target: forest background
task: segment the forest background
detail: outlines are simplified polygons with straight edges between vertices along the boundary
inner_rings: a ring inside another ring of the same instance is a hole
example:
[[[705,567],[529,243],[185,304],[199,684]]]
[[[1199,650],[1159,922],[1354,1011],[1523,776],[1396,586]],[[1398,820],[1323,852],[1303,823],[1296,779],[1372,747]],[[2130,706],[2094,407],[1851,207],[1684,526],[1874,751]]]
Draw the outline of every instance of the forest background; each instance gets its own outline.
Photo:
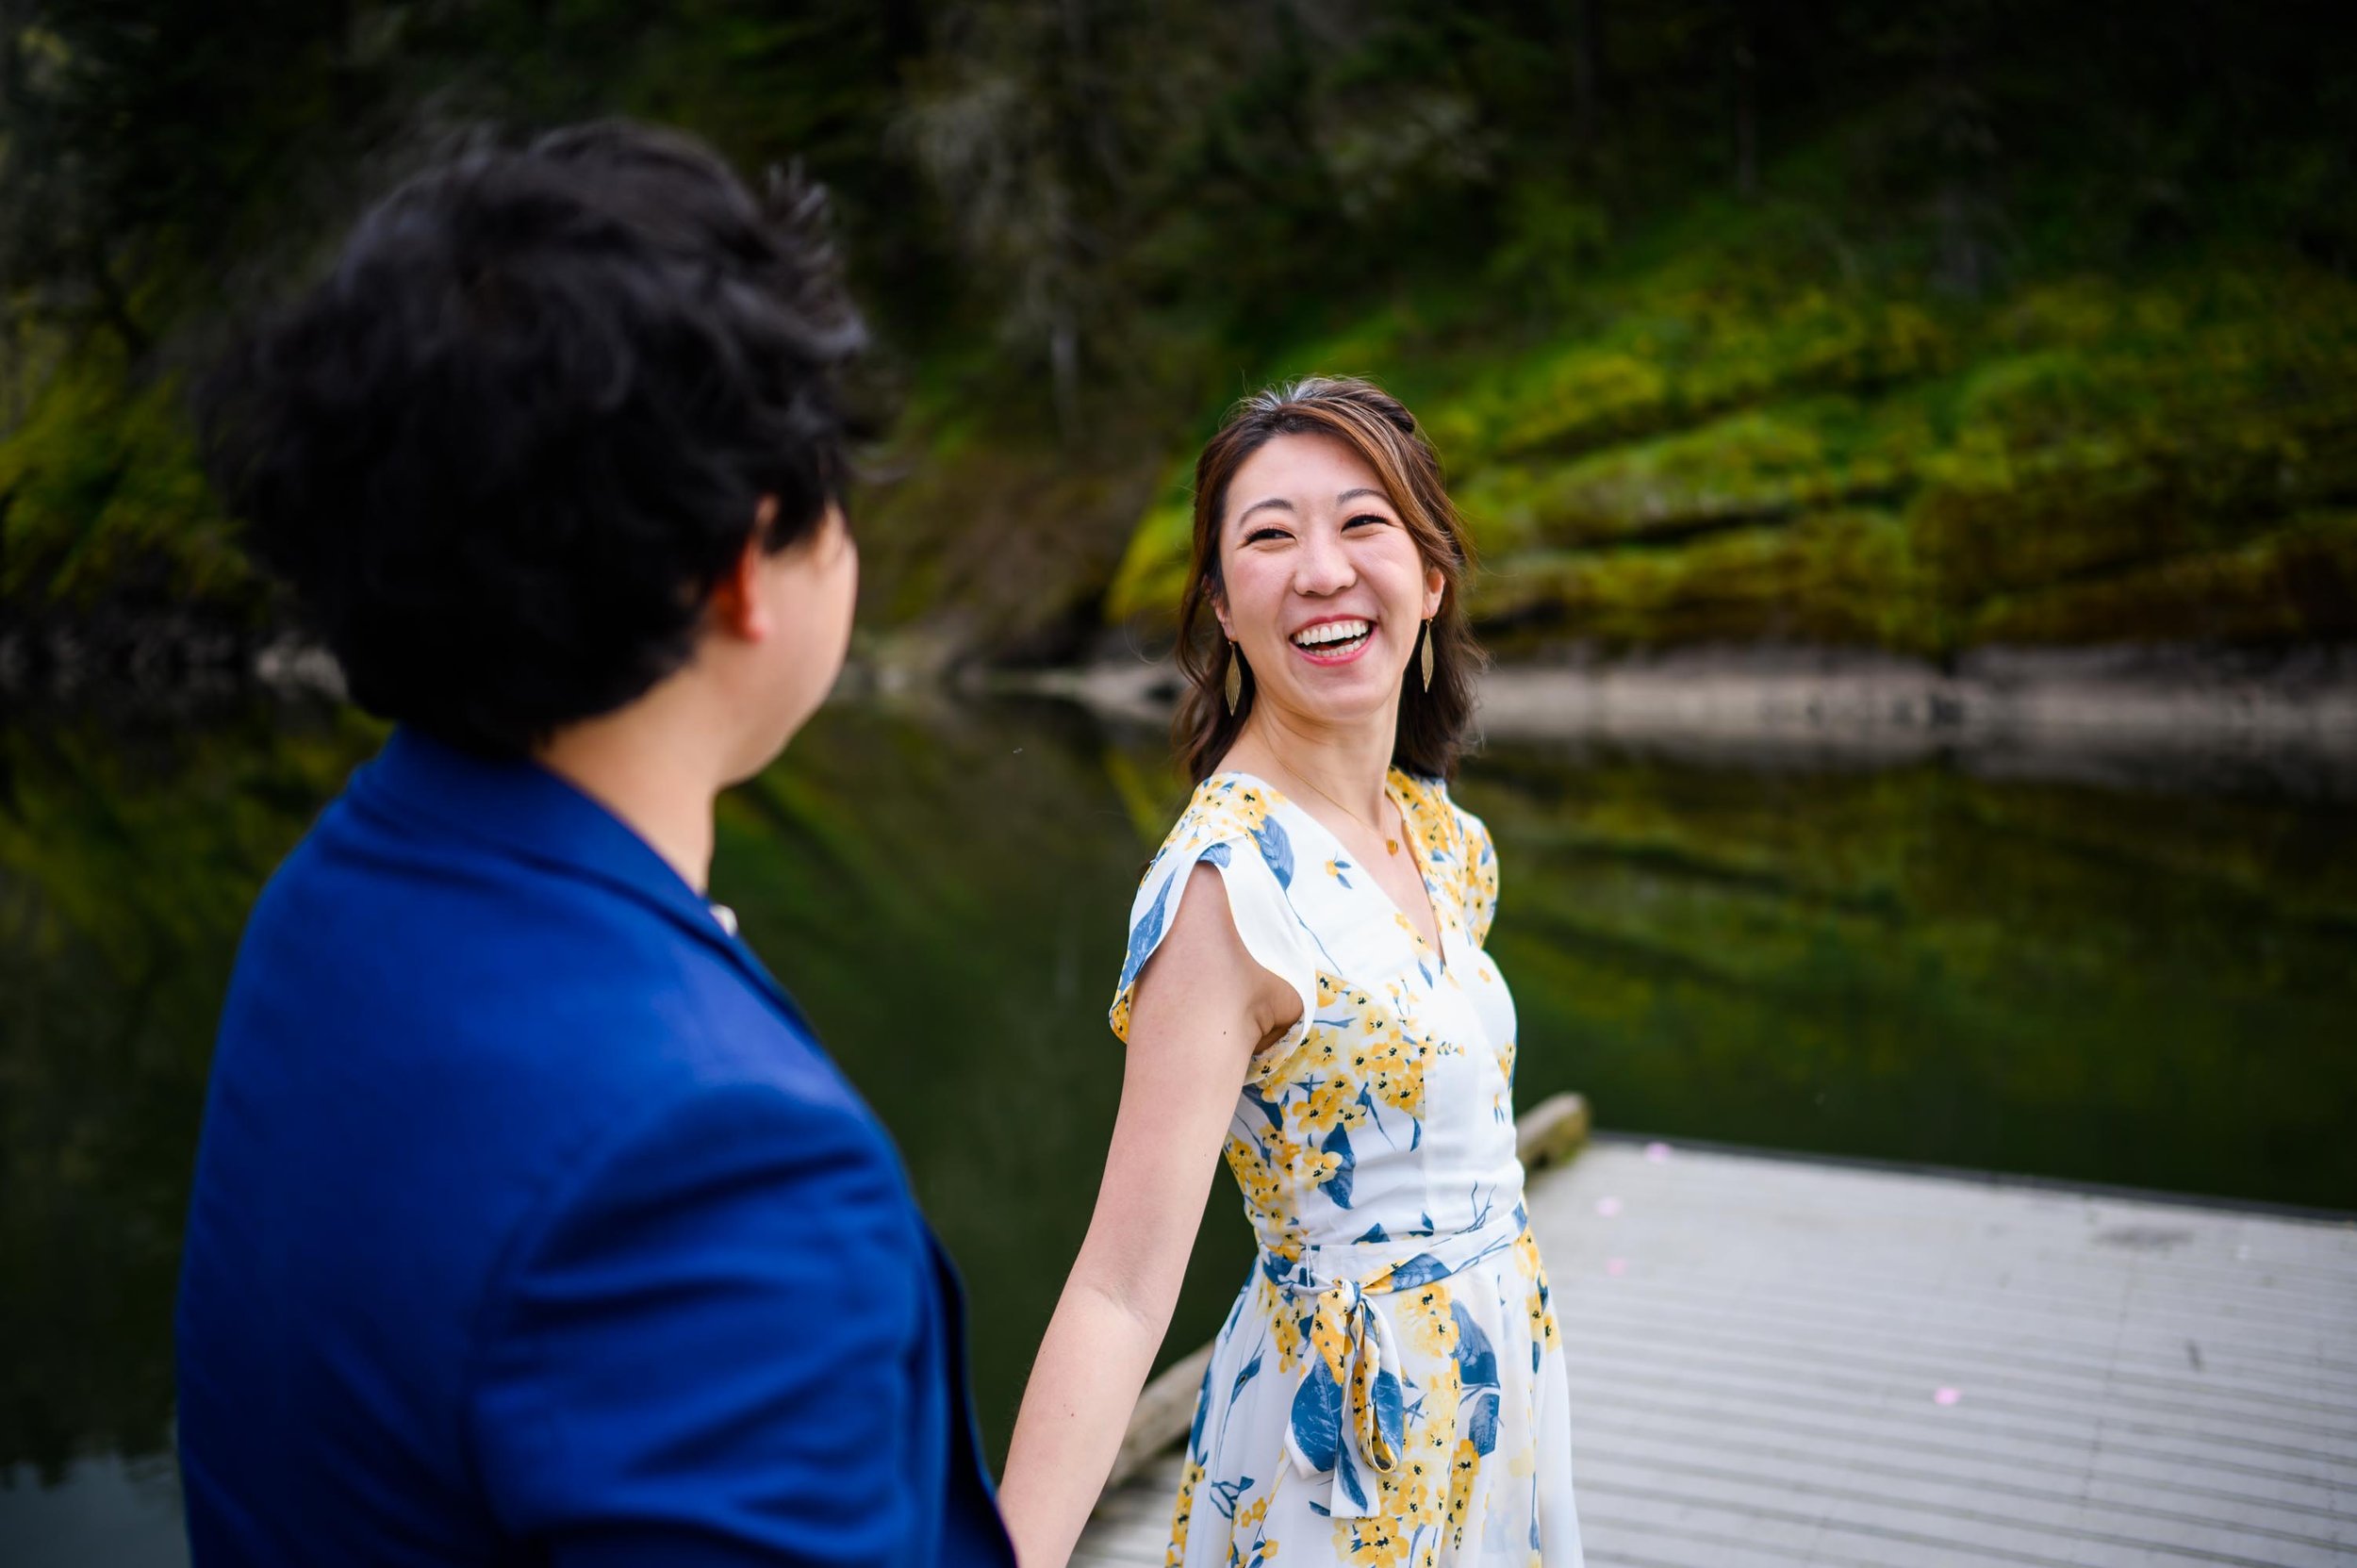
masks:
[[[852,276],[880,333],[879,389],[898,417],[854,511],[866,559],[862,660],[916,671],[1068,663],[1165,642],[1184,555],[1191,454],[1241,392],[1310,370],[1376,375],[1416,407],[1441,448],[1489,566],[1473,603],[1485,635],[1509,658],[1757,641],[1856,647],[1950,660],[1988,644],[2304,648],[2357,636],[2357,87],[2344,8],[2308,3],[1492,0],[1445,7],[1392,0],[969,0],[628,6],[614,0],[247,1],[233,16],[190,0],[0,0],[0,677],[36,683],[90,667],[239,665],[287,627],[285,603],[253,577],[194,469],[185,388],[233,325],[316,272],[364,204],[453,140],[618,112],[685,125],[750,173],[795,157],[833,188]]]

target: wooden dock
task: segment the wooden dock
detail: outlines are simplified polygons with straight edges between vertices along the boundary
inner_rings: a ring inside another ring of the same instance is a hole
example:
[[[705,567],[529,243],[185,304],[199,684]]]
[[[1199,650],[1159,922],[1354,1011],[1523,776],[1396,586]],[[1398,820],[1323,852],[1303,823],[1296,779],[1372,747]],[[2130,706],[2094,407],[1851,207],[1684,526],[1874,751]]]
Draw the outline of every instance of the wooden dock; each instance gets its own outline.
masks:
[[[1589,1562],[1630,1568],[1940,1568],[1945,1565],[2294,1568],[2357,1561],[2357,1223],[1749,1154],[1605,1141],[1530,1181],[1530,1210],[1555,1288],[1573,1384],[1576,1486]],[[1107,1492],[1075,1565],[1159,1565],[1179,1464],[1174,1448]]]

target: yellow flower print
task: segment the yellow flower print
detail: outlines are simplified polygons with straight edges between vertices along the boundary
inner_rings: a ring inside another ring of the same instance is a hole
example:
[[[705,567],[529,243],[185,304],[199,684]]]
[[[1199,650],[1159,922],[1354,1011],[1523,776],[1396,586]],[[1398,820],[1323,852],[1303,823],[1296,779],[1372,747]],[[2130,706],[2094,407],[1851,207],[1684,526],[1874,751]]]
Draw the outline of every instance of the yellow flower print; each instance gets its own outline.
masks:
[[[1296,1122],[1303,1135],[1329,1133],[1334,1128],[1356,1129],[1367,1120],[1367,1112],[1347,1081],[1338,1077],[1318,1081],[1305,1097],[1288,1102],[1285,1109],[1288,1121]]]
[[[1257,1230],[1280,1222],[1287,1207],[1283,1188],[1258,1143],[1231,1133],[1225,1147],[1225,1158],[1244,1197],[1247,1210],[1254,1217]]]
[[[1459,1334],[1450,1294],[1444,1283],[1434,1282],[1394,1296],[1394,1317],[1406,1342],[1415,1351],[1440,1362],[1453,1356],[1458,1345]]]
[[[1425,1039],[1409,1037],[1393,1026],[1379,1033],[1355,1039],[1344,1053],[1341,1068],[1355,1084],[1371,1091],[1377,1099],[1414,1117],[1422,1118],[1425,1100],[1425,1079],[1427,1061],[1435,1052]]]
[[[1310,1338],[1328,1371],[1338,1384],[1348,1379],[1352,1342],[1341,1309],[1330,1300],[1322,1297],[1310,1320]]]
[[[1459,1440],[1451,1461],[1445,1521],[1449,1528],[1452,1550],[1461,1548],[1464,1527],[1470,1510],[1473,1485],[1479,1469],[1480,1458],[1471,1438]]]
[[[1520,1271],[1531,1286],[1525,1304],[1534,1343],[1543,1350],[1554,1346],[1558,1339],[1558,1328],[1550,1304],[1550,1293],[1540,1253],[1534,1237],[1526,1230],[1515,1244],[1514,1254]]]
[[[1198,844],[1244,837],[1263,827],[1271,808],[1265,793],[1254,786],[1237,784],[1231,781],[1207,780],[1198,789],[1171,835],[1170,842]]]
[[[1337,1557],[1352,1568],[1395,1568],[1405,1562],[1409,1544],[1407,1537],[1394,1521],[1378,1517],[1374,1518],[1335,1520],[1334,1545]]]
[[[1266,1166],[1289,1178],[1297,1186],[1322,1185],[1341,1168],[1342,1159],[1339,1154],[1322,1151],[1303,1139],[1295,1139],[1281,1130],[1274,1129],[1265,1136]]]
[[[1346,1000],[1355,1008],[1363,1006],[1369,999],[1363,992],[1357,991],[1342,979],[1322,970],[1316,973],[1318,1004],[1321,1011],[1336,1007]]]
[[[1195,1489],[1205,1476],[1202,1466],[1190,1459],[1185,1468],[1177,1499],[1165,1559],[1165,1568],[1182,1568],[1191,1518],[1192,1503]]]
[[[1411,1527],[1441,1523],[1446,1501],[1446,1465],[1411,1448],[1396,1471],[1381,1477],[1381,1513]]]
[[[1307,1363],[1301,1317],[1264,1278],[1259,1286],[1260,1307],[1262,1318],[1271,1325],[1271,1335],[1278,1354],[1279,1374],[1291,1375]]]

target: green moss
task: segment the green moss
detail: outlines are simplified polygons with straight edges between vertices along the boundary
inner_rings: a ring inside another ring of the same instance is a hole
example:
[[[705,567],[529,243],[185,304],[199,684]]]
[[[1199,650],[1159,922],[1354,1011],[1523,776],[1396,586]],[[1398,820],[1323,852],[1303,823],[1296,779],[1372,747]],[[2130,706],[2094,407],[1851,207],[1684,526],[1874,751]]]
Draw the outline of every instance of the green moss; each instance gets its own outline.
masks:
[[[1489,569],[1472,603],[1503,649],[1568,635],[1630,647],[1722,638],[1791,638],[1936,652],[1995,637],[2067,643],[2124,637],[2298,640],[2348,635],[2334,527],[2286,521],[2332,506],[2357,480],[2357,284],[2283,253],[2234,254],[2138,277],[2035,275],[1971,309],[1939,302],[1904,274],[1792,283],[1796,243],[1772,215],[1666,247],[1639,245],[1558,333],[1510,351],[1497,340],[1409,341],[1407,309],[1340,340],[1353,362],[1403,390],[1411,383]],[[1166,624],[1183,574],[1184,519],[1159,505],[1134,530],[1113,606],[1117,617]],[[1320,362],[1315,345],[1287,358]]]
[[[1149,616],[1165,606],[1173,617],[1184,590],[1193,547],[1193,464],[1178,467],[1132,533],[1107,596],[1107,615],[1113,620],[1126,620]]]

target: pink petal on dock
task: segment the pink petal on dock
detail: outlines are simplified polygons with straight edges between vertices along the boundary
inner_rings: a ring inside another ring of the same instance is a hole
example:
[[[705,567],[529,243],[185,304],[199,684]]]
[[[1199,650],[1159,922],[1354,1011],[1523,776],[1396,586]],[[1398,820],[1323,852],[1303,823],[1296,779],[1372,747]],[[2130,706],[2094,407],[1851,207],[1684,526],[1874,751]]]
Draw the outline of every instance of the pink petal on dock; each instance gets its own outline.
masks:
[[[1627,1267],[1626,1260],[1616,1257],[1606,1260],[1605,1270],[1608,1276],[1618,1277],[1624,1275]]]
[[[1664,1142],[1656,1141],[1649,1143],[1644,1147],[1643,1153],[1645,1159],[1656,1164],[1669,1161],[1672,1152],[1671,1146]]]
[[[1961,1392],[1954,1387],[1942,1386],[1935,1390],[1932,1396],[1935,1403],[1943,1407],[1955,1405],[1961,1399]]]
[[[1621,1213],[1623,1206],[1622,1201],[1618,1197],[1606,1197],[1598,1199],[1595,1206],[1597,1213],[1605,1217],[1611,1217]]]

